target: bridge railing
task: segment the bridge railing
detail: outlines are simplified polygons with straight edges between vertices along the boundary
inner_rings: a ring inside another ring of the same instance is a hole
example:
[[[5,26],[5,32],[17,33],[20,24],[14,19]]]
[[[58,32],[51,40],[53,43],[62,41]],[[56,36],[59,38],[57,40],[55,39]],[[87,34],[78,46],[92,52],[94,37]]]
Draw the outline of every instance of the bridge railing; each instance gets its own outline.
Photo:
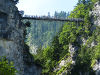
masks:
[[[75,22],[79,21],[77,22],[84,22],[84,19],[78,18],[65,18],[67,19],[53,17],[44,16],[40,17],[41,16],[34,16],[26,15],[22,17],[22,19],[26,19],[35,20],[43,20],[56,21],[64,21]]]

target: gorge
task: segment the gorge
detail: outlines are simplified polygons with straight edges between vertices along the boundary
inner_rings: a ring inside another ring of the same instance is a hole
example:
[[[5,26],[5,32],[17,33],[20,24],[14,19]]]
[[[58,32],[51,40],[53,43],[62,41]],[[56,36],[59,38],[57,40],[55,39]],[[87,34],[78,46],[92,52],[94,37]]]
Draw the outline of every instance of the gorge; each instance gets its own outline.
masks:
[[[74,9],[68,16],[68,18],[84,18],[84,22],[76,23],[78,22],[72,22],[60,23],[58,24],[63,24],[63,26],[64,27],[59,26],[58,30],[61,27],[61,31],[55,36],[54,37],[50,45],[44,48],[40,48],[37,53],[38,54],[34,55],[30,54],[29,46],[27,46],[25,42],[26,34],[26,27],[30,27],[29,28],[28,32],[31,31],[30,35],[28,35],[27,40],[28,38],[28,43],[33,42],[34,40],[32,41],[32,34],[35,34],[35,30],[34,32],[33,29],[34,27],[34,31],[36,26],[32,27],[31,27],[23,22],[22,21],[22,16],[19,11],[17,7],[16,6],[16,2],[17,4],[18,0],[0,0],[0,56],[6,56],[6,57],[8,60],[13,62],[16,70],[19,71],[15,74],[18,75],[100,75],[100,4],[99,0],[79,0],[76,7]],[[46,26],[40,28],[43,28],[38,32],[45,32],[45,28],[49,29],[48,28],[51,26],[45,27]],[[55,23],[56,27],[51,27],[51,31],[57,27],[57,25],[58,23],[53,22]],[[46,33],[46,34],[50,35],[57,31],[54,31],[54,32]],[[40,34],[36,36],[38,36],[43,33],[37,33]],[[42,21],[40,22],[43,24],[44,24]],[[35,23],[36,23],[36,21],[32,22]],[[42,41],[45,40],[47,39],[43,39]],[[38,41],[37,37],[35,40],[37,39]]]

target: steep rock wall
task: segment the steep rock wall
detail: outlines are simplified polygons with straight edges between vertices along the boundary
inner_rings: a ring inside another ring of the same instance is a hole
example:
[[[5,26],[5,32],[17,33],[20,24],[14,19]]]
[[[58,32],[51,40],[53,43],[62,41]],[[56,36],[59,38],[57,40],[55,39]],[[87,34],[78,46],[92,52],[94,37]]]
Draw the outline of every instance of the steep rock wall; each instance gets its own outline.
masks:
[[[14,63],[15,68],[19,71],[18,72],[17,75],[40,75],[41,71],[41,68],[36,66],[34,63],[32,55],[29,53],[27,45],[25,45],[24,40],[25,36],[24,34],[25,30],[25,26],[21,21],[21,15],[20,15],[18,10],[16,6],[15,7],[15,2],[12,0],[0,0],[0,56],[7,56],[7,57],[9,61],[13,61]]]

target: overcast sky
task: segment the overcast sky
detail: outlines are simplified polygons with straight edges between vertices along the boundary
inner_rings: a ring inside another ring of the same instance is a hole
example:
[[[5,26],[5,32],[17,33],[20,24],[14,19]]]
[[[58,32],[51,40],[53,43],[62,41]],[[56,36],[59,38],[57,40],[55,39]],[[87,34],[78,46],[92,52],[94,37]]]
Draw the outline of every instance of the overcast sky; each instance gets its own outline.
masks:
[[[78,1],[79,0],[19,0],[19,3],[17,5],[19,10],[24,10],[25,14],[28,15],[39,15],[39,16],[43,15],[47,15],[49,11],[52,16],[56,10],[58,12],[63,11],[67,11],[65,12],[72,11],[74,7],[75,5],[76,7],[76,5]]]

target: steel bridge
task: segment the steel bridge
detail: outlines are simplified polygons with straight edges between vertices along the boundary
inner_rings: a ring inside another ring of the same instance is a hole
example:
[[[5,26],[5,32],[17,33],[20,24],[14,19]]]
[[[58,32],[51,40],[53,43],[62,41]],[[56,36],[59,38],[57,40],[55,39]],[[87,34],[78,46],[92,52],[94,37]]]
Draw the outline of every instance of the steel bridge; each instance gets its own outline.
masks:
[[[30,16],[26,16],[21,18],[24,20],[26,19],[27,20],[38,20],[51,21],[57,21],[70,22],[84,22],[84,19],[78,18],[68,18],[64,19],[60,18],[56,18],[50,17],[52,18],[48,17],[42,17]]]

